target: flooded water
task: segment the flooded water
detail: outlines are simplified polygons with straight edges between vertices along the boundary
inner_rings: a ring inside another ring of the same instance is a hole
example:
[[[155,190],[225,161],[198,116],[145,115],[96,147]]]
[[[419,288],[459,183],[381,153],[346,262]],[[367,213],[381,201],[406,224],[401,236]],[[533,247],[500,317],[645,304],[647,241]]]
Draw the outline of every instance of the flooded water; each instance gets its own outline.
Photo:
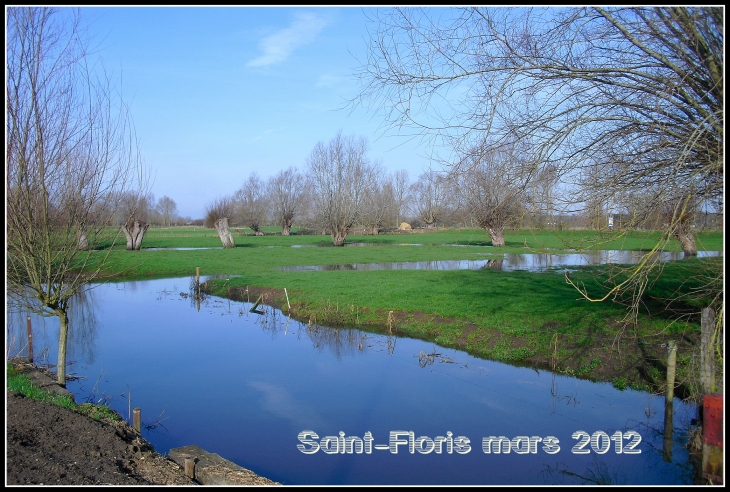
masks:
[[[211,250],[224,249],[221,245],[220,247],[187,247],[165,248],[161,247],[159,248],[155,247],[149,248],[142,248],[142,250],[149,251],[157,251],[174,250],[178,251],[201,250]]]
[[[344,264],[337,264],[281,267],[280,270],[289,271],[321,271],[344,270],[401,270],[406,269],[437,270],[492,269],[502,271],[514,271],[519,270],[536,272],[550,270],[566,271],[571,267],[610,264],[638,264],[645,256],[647,252],[618,250],[604,250],[579,253],[557,254],[544,253],[504,254],[502,258],[478,260],[442,260],[432,261]],[[678,252],[660,252],[659,261],[671,261],[683,259],[685,254]],[[699,251],[697,257],[710,257],[721,256],[723,252],[715,251]]]
[[[574,484],[591,483],[667,485],[693,483],[693,470],[684,444],[696,407],[674,400],[673,440],[664,448],[664,398],[641,392],[616,390],[613,386],[485,360],[419,340],[372,334],[355,329],[336,329],[297,323],[280,311],[264,306],[264,316],[248,312],[252,305],[209,296],[199,307],[190,296],[190,278],[180,278],[98,285],[75,303],[71,315],[68,373],[84,378],[67,383],[78,401],[104,401],[127,418],[131,407],[142,408],[143,436],[163,453],[174,447],[196,444],[273,480],[292,485],[385,484]],[[53,364],[56,354],[57,320],[33,317],[35,361]],[[25,353],[25,314],[8,314],[8,356]]]

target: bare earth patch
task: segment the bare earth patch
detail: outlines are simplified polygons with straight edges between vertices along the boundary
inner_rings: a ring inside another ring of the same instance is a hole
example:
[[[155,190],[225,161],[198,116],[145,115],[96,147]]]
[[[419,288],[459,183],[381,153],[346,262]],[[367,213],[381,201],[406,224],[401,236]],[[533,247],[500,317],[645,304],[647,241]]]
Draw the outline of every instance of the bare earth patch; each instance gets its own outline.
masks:
[[[183,468],[170,459],[159,454],[124,421],[113,424],[105,423],[69,409],[51,403],[31,399],[15,392],[7,392],[6,422],[7,428],[6,455],[6,485],[198,485],[185,475]],[[274,483],[251,472],[237,477],[237,484],[254,485]]]
[[[7,428],[6,457],[7,484],[82,485],[141,485],[148,484],[195,485],[178,465],[157,453],[125,423],[114,426],[51,403],[29,399],[18,393],[8,391],[6,415]]]

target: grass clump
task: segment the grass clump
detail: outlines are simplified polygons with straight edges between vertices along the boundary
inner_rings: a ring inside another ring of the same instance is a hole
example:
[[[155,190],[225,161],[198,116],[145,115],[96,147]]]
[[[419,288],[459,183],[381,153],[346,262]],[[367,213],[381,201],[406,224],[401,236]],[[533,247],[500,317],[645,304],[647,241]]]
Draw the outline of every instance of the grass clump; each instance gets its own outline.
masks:
[[[113,424],[123,421],[122,417],[112,409],[105,405],[94,405],[90,403],[76,404],[72,396],[66,395],[57,395],[50,393],[34,384],[30,378],[11,363],[7,363],[6,367],[7,371],[6,386],[8,391],[17,392],[28,398],[40,401],[45,401],[91,417],[100,421]]]

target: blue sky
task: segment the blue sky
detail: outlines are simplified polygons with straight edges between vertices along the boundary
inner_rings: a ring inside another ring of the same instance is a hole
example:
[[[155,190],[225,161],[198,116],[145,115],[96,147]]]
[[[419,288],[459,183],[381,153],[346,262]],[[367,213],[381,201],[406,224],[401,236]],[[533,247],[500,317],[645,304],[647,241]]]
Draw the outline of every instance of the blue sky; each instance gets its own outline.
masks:
[[[388,171],[407,169],[412,181],[429,165],[427,146],[419,141],[380,130],[383,120],[372,111],[359,109],[352,113],[339,109],[359,91],[354,72],[364,54],[367,40],[367,24],[363,9],[354,7],[331,8],[301,7],[83,7],[82,16],[107,71],[120,80],[124,98],[130,105],[144,163],[154,170],[154,182],[151,190],[157,200],[166,194],[177,203],[179,215],[202,219],[207,204],[217,197],[234,193],[253,170],[265,179],[292,165],[304,171],[307,157],[318,141],[328,141],[341,129],[345,135],[365,136],[370,142],[369,158],[380,161]]]

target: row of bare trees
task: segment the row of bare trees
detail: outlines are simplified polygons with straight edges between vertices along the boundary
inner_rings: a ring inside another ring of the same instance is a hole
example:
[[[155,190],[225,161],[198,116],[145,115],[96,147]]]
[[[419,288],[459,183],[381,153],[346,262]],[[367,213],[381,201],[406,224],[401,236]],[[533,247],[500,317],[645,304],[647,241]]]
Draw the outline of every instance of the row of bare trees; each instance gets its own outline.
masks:
[[[499,146],[474,146],[446,171],[429,170],[423,173],[412,184],[405,169],[389,175],[380,163],[370,162],[367,156],[367,142],[363,137],[345,136],[340,132],[328,142],[318,142],[306,161],[306,176],[293,167],[279,173],[265,181],[254,171],[233,195],[215,200],[207,206],[206,226],[227,229],[220,220],[225,218],[228,225],[249,227],[257,235],[263,235],[262,225],[279,225],[283,235],[289,235],[294,222],[332,235],[334,245],[342,245],[354,227],[362,228],[370,234],[378,234],[383,228],[396,228],[404,217],[430,228],[439,225],[470,225],[484,229],[494,246],[505,246],[504,231],[508,228],[531,226],[542,228],[572,227],[605,228],[614,217],[617,229],[633,222],[639,213],[647,214],[651,193],[616,194],[613,204],[595,199],[589,203],[583,216],[566,215],[564,204],[570,200],[561,184],[555,166],[537,166],[530,148],[522,141],[508,141]],[[653,210],[652,228],[660,228],[673,212],[672,203],[666,204]],[[686,223],[692,225],[697,204],[687,206]],[[685,251],[691,256],[693,250],[688,246]]]
[[[271,224],[280,225],[283,235],[289,235],[295,222],[331,234],[335,245],[342,245],[354,225],[365,226],[376,235],[383,227],[395,227],[404,215],[408,199],[408,174],[403,169],[390,177],[381,164],[371,162],[367,156],[368,142],[364,137],[346,136],[340,132],[329,141],[317,143],[307,159],[305,174],[294,167],[281,171],[265,181],[255,172],[251,173],[240,188],[230,196],[216,198],[206,206],[205,226],[212,227],[220,220],[226,218],[231,225],[249,227],[258,235],[263,235],[261,226]]]
[[[367,61],[357,71],[363,87],[352,105],[365,104],[378,111],[386,107],[386,126],[396,129],[408,128],[435,142],[445,142],[449,154],[440,160],[445,168],[463,167],[464,159],[451,157],[502,151],[506,142],[519,142],[531,154],[532,194],[553,203],[550,193],[559,184],[566,210],[609,213],[631,196],[624,228],[635,228],[655,219],[657,210],[663,210],[663,227],[668,237],[675,237],[689,256],[696,252],[690,226],[696,208],[710,203],[723,204],[723,130],[724,126],[723,59],[723,9],[716,7],[619,8],[488,8],[438,9],[400,8],[376,11]]]

